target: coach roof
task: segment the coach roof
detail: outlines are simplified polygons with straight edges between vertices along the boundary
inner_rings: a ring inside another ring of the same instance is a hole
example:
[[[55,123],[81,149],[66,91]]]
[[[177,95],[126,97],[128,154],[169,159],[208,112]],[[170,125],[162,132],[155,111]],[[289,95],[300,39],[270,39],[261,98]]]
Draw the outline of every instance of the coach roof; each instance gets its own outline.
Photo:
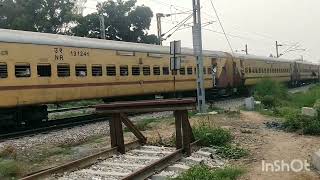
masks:
[[[60,35],[44,33],[33,32],[12,30],[4,29],[0,29],[0,42],[18,43],[29,44],[45,45],[60,46],[70,47],[87,48],[99,49],[116,50],[122,51],[145,52],[150,53],[169,54],[170,48],[166,46],[152,45],[150,44],[136,43],[117,41],[88,38],[72,36]],[[208,56],[219,57],[226,57],[227,55],[226,53],[219,51],[204,51],[204,54]],[[185,55],[193,55],[193,50],[189,48],[183,48],[181,52]]]

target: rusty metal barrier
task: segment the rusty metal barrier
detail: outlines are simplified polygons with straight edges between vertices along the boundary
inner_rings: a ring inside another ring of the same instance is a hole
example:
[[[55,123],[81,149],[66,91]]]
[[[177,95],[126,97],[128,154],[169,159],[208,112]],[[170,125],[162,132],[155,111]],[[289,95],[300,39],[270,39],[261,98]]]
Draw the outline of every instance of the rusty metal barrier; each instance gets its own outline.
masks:
[[[188,155],[191,155],[191,151],[190,144],[195,141],[189,121],[188,116],[188,110],[194,110],[196,106],[196,101],[193,97],[188,99],[180,99],[158,100],[141,101],[129,102],[118,102],[107,104],[94,106],[97,112],[107,114],[112,114],[112,119],[108,122],[110,122],[110,127],[111,147],[117,147],[120,153],[125,153],[125,150],[122,123],[124,123],[127,127],[138,139],[141,144],[145,144],[147,140],[143,135],[134,125],[128,118],[126,114],[128,113],[155,112],[174,111],[176,130],[176,148],[181,150]]]

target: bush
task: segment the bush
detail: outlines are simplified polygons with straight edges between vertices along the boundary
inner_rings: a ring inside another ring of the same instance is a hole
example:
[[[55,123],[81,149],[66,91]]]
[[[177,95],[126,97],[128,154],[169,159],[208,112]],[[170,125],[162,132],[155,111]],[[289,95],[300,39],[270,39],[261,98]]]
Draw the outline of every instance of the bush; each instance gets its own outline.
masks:
[[[284,117],[286,119],[297,119],[301,111],[299,109],[290,107],[278,107],[274,109],[274,115],[281,117]]]
[[[266,95],[266,96],[261,97],[261,99],[260,99],[262,104],[266,107],[269,108],[275,107],[276,103],[276,100],[274,96],[270,95]]]
[[[283,123],[283,127],[289,131],[296,131],[302,128],[302,126],[301,119],[299,117],[301,116],[296,116],[298,117],[292,117],[285,119]]]
[[[224,158],[233,159],[239,159],[248,155],[249,153],[248,151],[242,148],[231,145],[225,145],[227,146],[217,147],[216,146],[217,151],[216,151],[218,155],[219,155]]]
[[[200,142],[199,142],[201,146],[220,146],[225,145],[231,142],[232,138],[231,132],[221,128],[216,128],[203,125],[197,127],[195,127],[193,131],[196,139],[200,140]]]
[[[263,97],[267,96],[271,97],[276,98],[286,99],[288,96],[287,92],[288,92],[286,87],[282,84],[278,82],[267,79],[268,80],[263,80],[256,84],[255,89],[254,95],[257,99],[262,100]]]
[[[320,135],[320,120],[318,118],[312,117],[303,117],[305,118],[301,118],[301,128],[304,134],[315,135]]]
[[[183,173],[179,176],[176,178],[173,179],[178,180],[235,180],[244,173],[244,170],[243,170],[239,168],[229,167],[222,169],[218,169],[214,170],[208,167],[209,166],[199,165],[201,166],[196,166]]]

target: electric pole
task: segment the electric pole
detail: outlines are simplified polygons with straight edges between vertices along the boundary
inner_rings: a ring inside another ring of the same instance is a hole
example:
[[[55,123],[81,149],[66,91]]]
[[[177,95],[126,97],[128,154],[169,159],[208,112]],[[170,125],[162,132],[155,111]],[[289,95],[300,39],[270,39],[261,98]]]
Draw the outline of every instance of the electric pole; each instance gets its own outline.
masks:
[[[157,31],[158,35],[159,45],[162,45],[162,40],[163,42],[162,35],[162,29],[161,22],[161,18],[165,16],[163,15],[165,14],[159,13],[156,14],[157,24]]]
[[[197,65],[197,95],[198,107],[197,107],[199,112],[204,113],[206,112],[205,94],[204,81],[203,57],[202,50],[202,34],[201,21],[200,0],[192,0],[193,2],[193,29],[192,27],[193,35],[193,42],[194,56],[196,57]]]
[[[276,54],[278,59],[280,57],[279,52],[279,47],[283,46],[280,44],[279,45],[277,40],[276,42]]]
[[[101,39],[106,39],[105,28],[104,16],[102,15],[99,16],[100,26],[100,31]]]
[[[245,48],[245,52],[247,56],[248,54],[248,45],[246,43]]]

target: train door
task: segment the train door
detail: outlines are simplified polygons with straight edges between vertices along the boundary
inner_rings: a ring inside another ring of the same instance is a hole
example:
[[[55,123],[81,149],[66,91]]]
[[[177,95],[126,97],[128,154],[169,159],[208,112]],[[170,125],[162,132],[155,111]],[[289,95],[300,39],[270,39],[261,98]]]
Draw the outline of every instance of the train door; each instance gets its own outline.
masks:
[[[292,71],[292,76],[291,74],[292,80],[291,78],[292,84],[293,86],[297,86],[300,78],[299,77],[299,72],[300,74],[299,70],[299,66],[297,62],[294,62],[293,66],[291,63],[292,68],[291,73]]]
[[[241,86],[243,84],[244,70],[244,60],[242,59],[234,59],[233,62],[233,84],[232,86],[236,88],[237,87]]]

